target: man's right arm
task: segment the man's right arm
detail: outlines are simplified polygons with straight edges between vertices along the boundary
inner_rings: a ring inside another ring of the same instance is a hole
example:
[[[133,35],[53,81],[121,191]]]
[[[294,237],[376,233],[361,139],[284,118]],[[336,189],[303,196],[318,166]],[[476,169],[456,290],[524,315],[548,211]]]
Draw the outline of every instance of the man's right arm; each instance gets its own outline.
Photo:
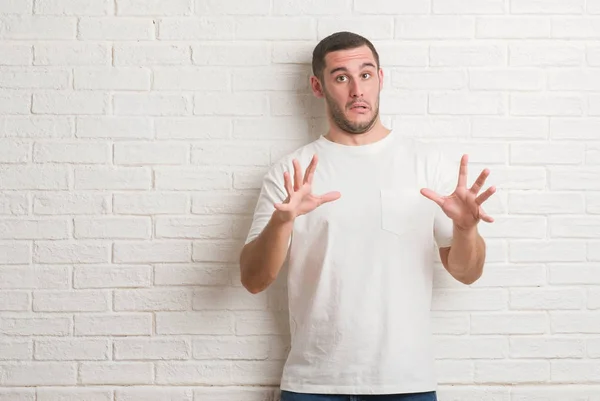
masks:
[[[245,245],[241,252],[240,259],[241,281],[244,287],[250,292],[254,294],[258,293],[264,290],[276,279],[287,256],[287,253],[293,228],[293,221],[285,221],[280,211],[276,210],[262,232],[256,238]]]

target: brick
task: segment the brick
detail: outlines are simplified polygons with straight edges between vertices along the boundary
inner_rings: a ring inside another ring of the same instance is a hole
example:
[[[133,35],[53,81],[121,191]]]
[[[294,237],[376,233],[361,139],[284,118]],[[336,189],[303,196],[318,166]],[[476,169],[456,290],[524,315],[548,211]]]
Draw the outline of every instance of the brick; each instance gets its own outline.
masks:
[[[472,383],[474,379],[474,363],[470,361],[435,360],[435,371],[438,384],[463,384]]]
[[[113,401],[112,394],[112,390],[108,389],[82,388],[41,388],[37,390],[37,401],[79,401],[83,400],[88,401]]]
[[[114,217],[110,218],[75,218],[74,223],[74,238],[79,239],[151,239],[152,222],[149,217],[140,217],[136,218],[128,217]]]
[[[547,310],[580,309],[584,306],[584,291],[576,289],[544,289],[538,288],[536,289],[511,289],[509,305],[510,309],[515,310]]]
[[[509,70],[472,71],[469,76],[469,87],[474,90],[540,90],[544,88],[544,77],[538,71],[528,70],[520,70],[512,69]]]
[[[106,214],[109,210],[109,202],[107,196],[99,193],[73,192],[66,193],[58,192],[47,192],[33,195],[33,213],[39,215],[83,215]]]
[[[67,267],[53,267],[31,266],[22,267],[18,266],[13,267],[3,266],[0,270],[0,288],[19,289],[67,289],[70,285],[69,279],[70,275]]]
[[[302,68],[285,66],[277,67],[250,67],[238,70],[233,72],[233,89],[235,92],[250,91],[288,91],[295,92],[308,90],[309,76],[309,69],[304,66]],[[211,74],[213,79],[219,79],[218,74]]]
[[[277,386],[280,382],[284,363],[281,361],[234,361],[232,364],[232,368],[231,381],[233,384],[250,385]]]
[[[77,131],[76,136],[80,138],[103,138],[118,139],[122,138],[131,139],[141,138],[148,139],[153,136],[153,132],[152,123],[147,118],[137,117],[94,117],[82,116],[77,118]]]
[[[179,66],[175,68],[158,67],[154,69],[153,90],[182,91],[201,91],[205,92],[216,91],[229,91],[230,85],[230,72],[222,69],[217,69],[202,67],[183,67]]]
[[[550,363],[547,361],[475,361],[475,382],[478,383],[537,383],[549,380],[550,376]]]
[[[175,65],[179,66],[191,63],[191,51],[189,45],[177,44],[148,44],[136,43],[135,45],[127,44],[117,44],[114,45],[114,65],[119,66],[142,66],[165,65]]]
[[[108,263],[110,259],[110,244],[94,241],[80,241],[76,242],[68,241],[37,241],[34,246],[34,251],[33,258],[36,263],[58,264],[63,263]]]
[[[485,310],[501,310],[506,309],[508,302],[508,294],[503,290],[498,289],[494,290],[487,289],[475,290],[452,290],[436,291],[433,296],[432,303],[432,310],[437,311]]]
[[[585,144],[571,143],[521,143],[511,144],[510,153],[510,164],[540,164],[544,165],[553,164],[582,164],[584,160],[585,148]]]
[[[135,401],[139,400],[152,401],[162,401],[166,400],[173,401],[193,401],[193,390],[191,389],[171,387],[148,387],[150,386],[138,387],[132,386],[128,387],[119,388],[115,390],[115,401]]]
[[[509,401],[510,397],[511,388],[505,386],[501,387],[489,386],[480,386],[476,387],[465,385],[467,386],[439,386],[437,391],[439,398],[449,401]],[[470,1],[465,3],[470,4]],[[520,387],[515,387],[516,389]],[[522,401],[526,400],[518,400]]]
[[[575,284],[587,285],[600,284],[600,269],[597,269],[596,264],[590,263],[580,263],[576,264],[563,263],[559,264],[553,264],[548,267],[548,280],[550,284],[557,285],[577,285]]]
[[[31,14],[33,7],[33,0],[5,0],[0,6],[0,14]]]
[[[67,239],[69,236],[69,225],[68,221],[55,219],[49,220],[21,219],[0,219],[0,239]]]
[[[31,107],[31,94],[22,91],[10,90],[0,90],[0,112],[4,114],[29,114]]]
[[[154,285],[169,286],[173,285],[180,286],[186,285],[221,286],[225,286],[230,283],[229,270],[219,265],[189,264],[167,264],[163,265],[156,265],[154,269]]]
[[[589,167],[565,168],[557,168],[550,168],[550,189],[554,191],[557,190],[596,190],[600,189],[600,186],[597,186],[595,180],[599,173],[598,169]]]
[[[34,335],[39,336],[65,336],[70,334],[71,330],[71,317],[44,318],[28,316],[24,314],[18,317],[6,317],[0,318],[0,334],[12,336],[30,336]]]
[[[146,167],[81,167],[74,170],[74,187],[78,190],[143,190],[150,189],[152,184],[151,171]]]
[[[234,43],[204,43],[192,46],[192,57],[194,64],[200,65],[221,66],[257,66],[270,64],[271,58],[271,45],[260,42],[254,43],[251,42],[242,44]]]
[[[548,42],[536,43],[526,42],[524,43],[514,43],[509,44],[509,65],[516,67],[572,67],[582,65],[585,58],[585,46],[577,43],[558,43]]]
[[[596,17],[563,17],[552,20],[552,38],[569,39],[596,39],[600,38],[600,28],[599,19]]]
[[[225,262],[234,263],[238,261],[240,252],[243,244],[239,241],[222,241],[216,242],[195,242],[193,245],[193,251],[192,258],[194,261],[205,262]]]
[[[205,169],[201,171],[197,169],[179,168],[161,168],[155,169],[155,187],[160,190],[209,190],[230,189],[232,181],[231,174],[225,171],[214,171],[210,172]]]
[[[508,340],[504,338],[493,338],[477,336],[437,336],[434,341],[435,347],[435,354],[437,359],[504,359],[508,354]]]
[[[585,8],[583,0],[554,0],[550,1],[528,0],[518,0],[520,1],[511,0],[511,14],[579,14],[583,13]]]
[[[199,18],[164,18],[159,21],[158,38],[162,40],[223,40],[221,41],[233,40],[235,27],[233,19],[226,17],[201,17]],[[250,37],[244,37],[244,39],[254,39]]]
[[[584,119],[572,118],[552,118],[550,122],[550,135],[552,139],[588,139],[592,140],[596,138],[597,131],[600,127],[600,119],[588,118]]]
[[[238,18],[235,22],[235,37],[247,40],[316,40],[317,24],[314,19],[307,17],[253,17],[251,18]]]
[[[115,363],[99,362],[84,362],[80,364],[79,375],[81,384],[112,385],[152,384],[153,380],[153,366],[151,363],[137,362],[119,362]]]
[[[599,66],[600,64],[600,46],[598,46],[590,45],[585,48],[587,49],[586,56],[588,57],[584,57],[587,59],[588,65],[593,66]]]
[[[87,67],[83,68],[74,68],[74,88],[78,90],[91,90],[144,91],[150,89],[151,81],[151,74],[150,69],[129,67],[105,68],[96,68]]]
[[[548,134],[548,123],[545,119],[534,117],[474,117],[472,120],[472,136],[478,138],[519,139],[539,139],[546,138]]]
[[[304,64],[308,65],[311,63],[313,47],[315,46],[313,42],[305,41],[277,41],[272,44],[272,62],[275,64]],[[383,52],[380,52],[380,57],[383,57]]]
[[[98,291],[81,291],[69,292],[47,291],[34,291],[33,298],[33,310],[37,312],[101,312],[109,310],[109,299],[108,294]]]
[[[518,401],[585,401],[590,393],[590,388],[572,385],[552,386],[546,386],[534,385],[536,386],[522,387],[514,387],[511,391],[511,400]]]
[[[192,199],[192,213],[197,214],[245,214],[253,210],[255,200],[252,196],[240,194],[195,194]]]
[[[445,90],[466,88],[467,83],[467,75],[460,71],[449,70],[437,71],[416,71],[392,70],[392,86],[397,89],[416,90]]]
[[[193,358],[203,360],[250,360],[254,359],[263,360],[268,358],[271,347],[271,339],[267,337],[228,337],[211,337],[195,338],[193,344]]]
[[[70,118],[64,117],[31,116],[25,117],[10,117],[4,118],[4,132],[0,132],[0,136],[8,137],[29,138],[59,138],[72,137],[74,124]],[[2,122],[0,119],[0,126]]]
[[[600,291],[596,288],[590,288],[587,293],[587,308],[590,309],[600,309]]]
[[[317,33],[318,39],[322,39],[331,34],[337,32],[347,29],[348,26],[353,26],[352,31],[360,35],[370,38],[370,40],[377,40],[390,39],[394,38],[394,19],[390,16],[362,16],[358,17],[352,16],[341,16],[339,17],[324,17],[318,19]],[[310,39],[310,37],[303,37],[297,39]],[[293,38],[285,38],[290,40]]]
[[[74,318],[75,336],[121,336],[150,335],[152,332],[152,318],[151,314],[131,313],[125,314],[112,314],[108,315],[98,314],[76,314]]]
[[[510,357],[513,358],[582,358],[585,353],[585,342],[583,339],[571,338],[558,338],[536,337],[513,337],[510,338]]]
[[[431,114],[462,115],[468,114],[485,115],[499,115],[504,113],[508,106],[505,97],[501,94],[490,93],[488,94],[462,94],[445,93],[441,94],[431,94],[429,97],[429,111]]]
[[[0,291],[0,311],[12,311],[19,312],[28,311],[30,308],[30,304],[29,293],[20,291]]]
[[[551,370],[552,368],[551,382],[556,383],[580,383],[584,384],[591,383],[596,383],[600,382],[600,361],[551,361]]]
[[[123,41],[130,40],[149,40],[154,39],[154,25],[151,19],[119,17],[84,17],[80,18],[79,25],[78,39],[86,41],[91,40]]]
[[[28,45],[12,44],[5,44],[0,46],[0,66],[24,66],[32,64],[32,46]]]
[[[22,362],[24,363],[14,364],[4,363],[0,364],[0,370],[2,374],[0,377],[0,384],[4,386],[33,386],[56,385],[75,385],[77,381],[77,374],[75,364],[66,362]]]
[[[600,314],[597,312],[578,312],[570,311],[568,312],[555,312],[550,314],[551,325],[553,333],[568,334],[597,334],[600,330]]]
[[[432,5],[432,10],[434,14],[455,14],[459,15],[472,14],[504,14],[506,10],[506,6],[504,0],[433,0]]]
[[[113,95],[114,105],[114,111],[116,115],[139,116],[177,116],[190,114],[192,108],[190,99],[187,95],[181,94],[134,93],[128,94],[121,93]]]
[[[103,44],[78,43],[58,44],[41,43],[34,46],[34,56],[33,65],[52,66],[109,65],[111,59],[109,47]]]
[[[239,165],[266,166],[270,165],[270,150],[263,145],[259,145],[237,141],[230,143],[220,143],[215,141],[215,143],[198,144],[192,145],[191,160],[193,164],[208,165],[212,165],[220,163],[226,163],[230,165]]]
[[[475,29],[476,33],[476,38],[487,39],[533,39],[550,38],[551,34],[551,22],[548,18],[528,17],[481,17],[477,21]]]
[[[69,73],[67,70],[46,68],[47,67],[29,67],[25,68],[17,67],[0,67],[0,88],[25,89],[29,88],[36,89],[67,89],[69,86]],[[11,93],[16,95],[16,91]]]
[[[243,288],[214,287],[214,288],[205,287],[194,291],[193,298],[193,309],[196,310],[251,310],[263,310],[267,309],[268,303],[267,293],[255,294],[251,294]]]
[[[190,118],[156,118],[154,123],[156,131],[157,138],[162,139],[192,139],[196,140],[215,139],[222,139],[227,138],[231,135],[232,129],[232,123],[230,118],[226,117],[194,117]]]
[[[173,0],[168,2],[164,2],[160,0],[117,0],[116,5],[117,15],[127,15],[140,16],[155,15],[162,16],[185,15],[190,15],[192,12],[191,8],[193,0]]]
[[[438,335],[442,334],[447,335],[454,335],[465,334],[469,332],[469,327],[470,323],[468,314],[453,312],[432,312],[432,333]]]
[[[30,144],[26,142],[11,140],[0,140],[0,162],[10,164],[21,164],[29,162]]]
[[[0,195],[0,215],[24,215],[28,213],[29,207],[29,200],[26,194],[12,193],[5,193]]]
[[[113,197],[113,213],[118,214],[150,215],[165,214],[185,214],[189,209],[188,197],[185,193],[153,192],[152,193],[136,194],[116,193]]]
[[[42,167],[32,166],[0,166],[0,181],[3,190],[25,190],[29,189],[36,190],[64,190],[68,188],[68,170],[64,167],[60,167],[46,166]]]
[[[205,312],[156,312],[156,334],[161,335],[187,334],[190,335],[225,335],[234,333],[234,322],[231,315],[222,311],[216,312],[209,311]]]
[[[471,334],[494,334],[498,335],[505,334],[542,334],[548,332],[548,316],[543,312],[502,312],[504,313],[484,314],[477,313],[471,315],[471,326],[470,330]]]
[[[512,94],[510,101],[510,111],[511,115],[520,116],[574,116],[581,115],[583,111],[583,102],[581,97],[573,95],[551,95],[529,94]]]
[[[113,307],[115,311],[183,311],[187,309],[191,303],[191,295],[187,290],[163,289],[133,289],[131,290],[116,290],[114,293]]]
[[[248,0],[242,3],[241,3],[236,0],[195,0],[195,10],[197,15],[269,15],[271,8],[271,4],[270,0]]]
[[[539,214],[543,215],[552,214],[583,214],[585,210],[584,194],[564,192],[534,192],[528,191],[526,192],[514,192],[509,194],[508,202],[509,212],[512,214]],[[588,213],[589,211],[589,200],[588,202]]]
[[[273,5],[273,15],[289,15],[293,16],[300,15],[347,15],[352,13],[352,0],[337,0],[326,2],[322,2],[318,0],[309,0],[301,3],[290,0],[274,0]],[[360,12],[360,3],[355,3],[355,10]]]
[[[235,324],[235,334],[239,336],[262,335],[271,335],[274,333],[280,333],[288,330],[289,324],[288,318],[285,313],[278,313],[271,311],[242,311],[234,314]]]
[[[194,97],[194,115],[231,115],[231,110],[236,110],[236,116],[262,116],[267,114],[267,98],[263,96],[251,94],[207,94],[199,94]]]
[[[509,259],[516,262],[573,262],[585,260],[585,243],[570,241],[548,240],[550,241],[516,241],[510,244]]]
[[[162,385],[225,385],[231,383],[231,376],[232,370],[231,363],[227,362],[214,362],[160,362],[156,364],[156,383]]]
[[[166,263],[177,262],[190,262],[191,248],[189,242],[179,241],[152,241],[150,242],[122,242],[114,244],[113,259],[113,263],[139,263],[162,262]]]
[[[111,351],[109,341],[105,339],[77,339],[72,338],[68,339],[45,339],[35,340],[35,349],[34,354],[36,360],[72,361],[83,360],[81,361],[92,360],[106,360],[110,358]]]
[[[115,164],[128,165],[170,164],[177,165],[187,164],[189,149],[189,145],[185,143],[175,142],[171,143],[162,141],[154,143],[124,142],[118,143],[114,145],[114,160]]]
[[[550,218],[550,229],[549,233],[551,238],[588,238],[593,239],[598,238],[600,231],[600,219],[591,216],[587,217],[573,217],[567,218],[560,216],[554,216]]]
[[[117,266],[107,265],[105,266],[78,266],[74,267],[74,272],[73,281],[74,288],[108,288],[133,287],[149,287],[152,283],[152,270],[151,266],[135,265],[137,266]]]
[[[414,17],[397,17],[395,20],[395,38],[400,39],[467,39],[473,36],[475,29],[475,22],[473,18],[461,16],[416,16]]]
[[[183,218],[173,217],[162,217],[156,219],[156,238],[163,238],[200,239],[224,239],[231,238],[232,234],[232,220],[219,217],[187,217]]]
[[[51,15],[63,15],[76,16],[87,15],[85,16],[105,15],[112,11],[112,5],[110,0],[80,0],[76,1],[70,0],[35,0],[34,14]]]
[[[56,142],[52,143],[35,143],[33,149],[33,160],[37,163],[63,163],[86,164],[106,164],[110,162],[111,156],[110,144],[98,142]]]
[[[246,140],[250,139],[291,140],[308,140],[310,131],[308,122],[306,118],[288,117],[277,117],[275,118],[259,118],[261,119],[249,118],[237,119],[233,121],[233,137],[236,139]],[[401,97],[395,106],[401,108],[409,103],[410,98],[402,99]],[[285,126],[288,128],[281,129]]]
[[[114,340],[114,344],[115,360],[178,360],[189,359],[191,353],[190,346],[186,340],[182,339],[157,339],[136,338],[132,339],[120,339]]]
[[[32,112],[36,114],[56,114],[60,115],[81,114],[105,114],[108,107],[108,100],[106,94],[84,91],[75,91],[71,92],[58,92],[34,93],[33,100]]]
[[[76,35],[76,26],[77,22],[76,18],[70,17],[63,17],[31,16],[20,15],[18,16],[8,16],[0,17],[0,39],[9,39],[22,40],[26,39],[35,40],[42,38],[45,40],[60,40],[75,39]]]
[[[506,46],[498,45],[481,44],[473,45],[451,44],[432,44],[430,48],[429,57],[430,65],[436,67],[502,67],[506,65],[507,55],[507,50]]]
[[[26,341],[20,340],[8,340],[6,341],[0,341],[0,360],[6,361],[9,360],[31,360],[33,353],[33,343],[27,339]],[[4,400],[2,392],[0,393],[0,399]]]

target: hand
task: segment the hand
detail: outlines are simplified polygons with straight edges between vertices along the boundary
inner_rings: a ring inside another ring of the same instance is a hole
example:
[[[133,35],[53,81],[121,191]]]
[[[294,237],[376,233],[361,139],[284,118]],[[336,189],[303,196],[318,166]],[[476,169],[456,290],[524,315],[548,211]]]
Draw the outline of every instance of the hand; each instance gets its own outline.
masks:
[[[338,192],[329,192],[323,195],[319,196],[312,194],[312,183],[318,160],[317,155],[314,155],[302,179],[301,170],[299,160],[293,159],[294,173],[294,184],[292,181],[289,172],[284,173],[285,188],[288,195],[284,202],[275,204],[274,206],[281,216],[284,221],[292,221],[298,216],[309,213],[321,205],[325,203],[334,201],[340,198],[341,194]]]
[[[448,196],[442,196],[429,189],[422,189],[421,194],[438,204],[447,216],[452,219],[456,227],[463,230],[468,230],[477,225],[480,220],[490,223],[495,220],[484,212],[481,205],[495,193],[495,187],[490,187],[486,191],[479,195],[478,194],[484,184],[486,179],[489,175],[489,169],[483,170],[471,188],[466,188],[467,178],[467,173],[468,155],[463,155],[461,159],[457,186],[453,193]]]

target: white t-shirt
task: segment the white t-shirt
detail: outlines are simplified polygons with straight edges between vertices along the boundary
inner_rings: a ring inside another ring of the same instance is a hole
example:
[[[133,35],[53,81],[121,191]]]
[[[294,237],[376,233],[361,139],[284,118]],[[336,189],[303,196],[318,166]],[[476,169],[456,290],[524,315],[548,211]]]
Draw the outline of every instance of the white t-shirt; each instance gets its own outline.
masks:
[[[350,146],[334,143],[323,137],[297,150],[274,164],[265,177],[246,244],[257,237],[268,222],[274,210],[273,204],[286,199],[283,174],[287,170],[293,174],[292,158],[298,158],[304,172],[315,152],[319,159],[313,182],[313,194],[340,191],[342,197],[296,219],[290,243],[288,287],[291,339],[291,349],[284,368],[280,389],[302,393],[383,394],[435,391],[436,385],[430,326],[430,313],[434,257],[437,247],[449,247],[452,241],[453,225],[437,204],[420,194],[420,188],[427,187],[447,196],[456,188],[459,164],[449,164],[431,145],[404,138],[393,131],[383,139],[368,145]]]

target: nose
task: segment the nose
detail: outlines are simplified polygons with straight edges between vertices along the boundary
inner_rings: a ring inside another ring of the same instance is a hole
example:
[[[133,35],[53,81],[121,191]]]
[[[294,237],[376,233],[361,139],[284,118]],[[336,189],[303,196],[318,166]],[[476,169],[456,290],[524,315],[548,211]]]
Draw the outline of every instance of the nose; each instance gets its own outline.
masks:
[[[350,89],[350,97],[355,98],[359,98],[363,97],[363,93],[362,88],[359,81],[357,80],[352,80],[351,86]]]

